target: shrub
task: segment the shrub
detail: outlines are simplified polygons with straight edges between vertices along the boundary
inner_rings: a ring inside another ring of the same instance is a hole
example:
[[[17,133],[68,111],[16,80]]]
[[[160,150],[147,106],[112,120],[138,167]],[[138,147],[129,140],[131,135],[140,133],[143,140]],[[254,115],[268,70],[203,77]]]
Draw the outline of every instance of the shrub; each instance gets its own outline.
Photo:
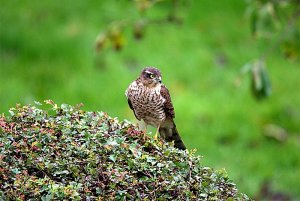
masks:
[[[23,106],[18,105],[10,110],[10,116],[1,115],[0,123],[0,199],[7,200],[60,200],[65,199],[82,200],[249,200],[246,195],[239,193],[234,183],[230,181],[224,170],[216,171],[208,167],[202,167],[200,157],[195,155],[193,151],[182,151],[175,148],[170,144],[164,143],[160,140],[148,137],[144,140],[140,131],[132,124],[126,120],[119,122],[117,118],[112,118],[104,112],[89,112],[81,110],[79,106],[62,105],[58,106],[51,101],[46,101],[45,105],[36,102],[36,106],[27,105]]]

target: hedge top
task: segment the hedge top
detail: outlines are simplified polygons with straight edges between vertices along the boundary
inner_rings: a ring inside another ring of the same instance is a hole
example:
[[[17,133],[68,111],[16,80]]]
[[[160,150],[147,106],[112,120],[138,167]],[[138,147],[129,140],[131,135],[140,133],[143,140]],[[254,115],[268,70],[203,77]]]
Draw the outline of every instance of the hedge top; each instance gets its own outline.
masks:
[[[0,199],[35,200],[71,199],[78,200],[82,199],[89,200],[250,200],[246,195],[239,193],[235,185],[227,176],[225,170],[216,171],[208,167],[201,167],[200,157],[195,155],[193,151],[183,151],[173,148],[172,144],[163,143],[159,140],[148,137],[144,141],[140,131],[131,123],[125,120],[120,122],[117,118],[112,118],[104,112],[91,112],[80,110],[81,105],[73,106],[64,104],[60,106],[49,100],[43,104],[36,102],[35,106],[28,105],[22,106],[18,105],[10,110],[11,116],[7,117],[4,115],[0,116]]]

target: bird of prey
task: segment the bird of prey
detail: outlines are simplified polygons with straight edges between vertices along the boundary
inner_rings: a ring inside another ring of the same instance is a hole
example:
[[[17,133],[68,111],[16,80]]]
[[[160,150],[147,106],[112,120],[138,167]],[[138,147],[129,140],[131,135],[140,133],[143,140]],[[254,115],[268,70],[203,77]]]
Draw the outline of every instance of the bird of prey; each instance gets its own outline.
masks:
[[[156,68],[152,67],[145,67],[142,71],[139,77],[134,81],[130,84],[125,93],[128,100],[129,107],[133,110],[135,116],[139,121],[143,120],[147,125],[151,125],[157,128],[157,132],[161,133],[160,134],[161,138],[168,142],[174,141],[174,146],[179,149],[185,150],[186,148],[177,130],[174,122],[175,114],[169,91],[166,87],[162,82],[161,78],[162,78],[160,70]]]

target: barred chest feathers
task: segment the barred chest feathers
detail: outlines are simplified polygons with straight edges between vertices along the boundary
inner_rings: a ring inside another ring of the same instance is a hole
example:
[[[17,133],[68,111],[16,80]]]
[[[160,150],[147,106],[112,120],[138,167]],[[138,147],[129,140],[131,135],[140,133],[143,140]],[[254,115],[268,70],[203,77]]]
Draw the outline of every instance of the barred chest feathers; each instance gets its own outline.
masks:
[[[166,117],[164,109],[164,104],[166,100],[160,95],[161,85],[151,88],[145,86],[141,83],[138,83],[135,81],[130,84],[130,85],[126,91],[126,95],[129,100],[130,98],[130,100],[135,111],[136,115],[138,119],[143,119],[146,123],[156,127],[163,121],[164,121]]]

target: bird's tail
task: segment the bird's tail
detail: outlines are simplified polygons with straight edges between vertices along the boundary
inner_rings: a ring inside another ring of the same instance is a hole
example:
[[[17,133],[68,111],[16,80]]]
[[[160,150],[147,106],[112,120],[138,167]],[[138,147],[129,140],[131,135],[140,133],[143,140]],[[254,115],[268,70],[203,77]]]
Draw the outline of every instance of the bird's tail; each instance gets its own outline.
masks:
[[[173,120],[171,120],[170,124],[167,126],[161,125],[159,129],[159,132],[162,138],[168,142],[170,142],[174,141],[174,147],[179,148],[177,149],[185,150],[186,148],[178,132],[175,124]]]

